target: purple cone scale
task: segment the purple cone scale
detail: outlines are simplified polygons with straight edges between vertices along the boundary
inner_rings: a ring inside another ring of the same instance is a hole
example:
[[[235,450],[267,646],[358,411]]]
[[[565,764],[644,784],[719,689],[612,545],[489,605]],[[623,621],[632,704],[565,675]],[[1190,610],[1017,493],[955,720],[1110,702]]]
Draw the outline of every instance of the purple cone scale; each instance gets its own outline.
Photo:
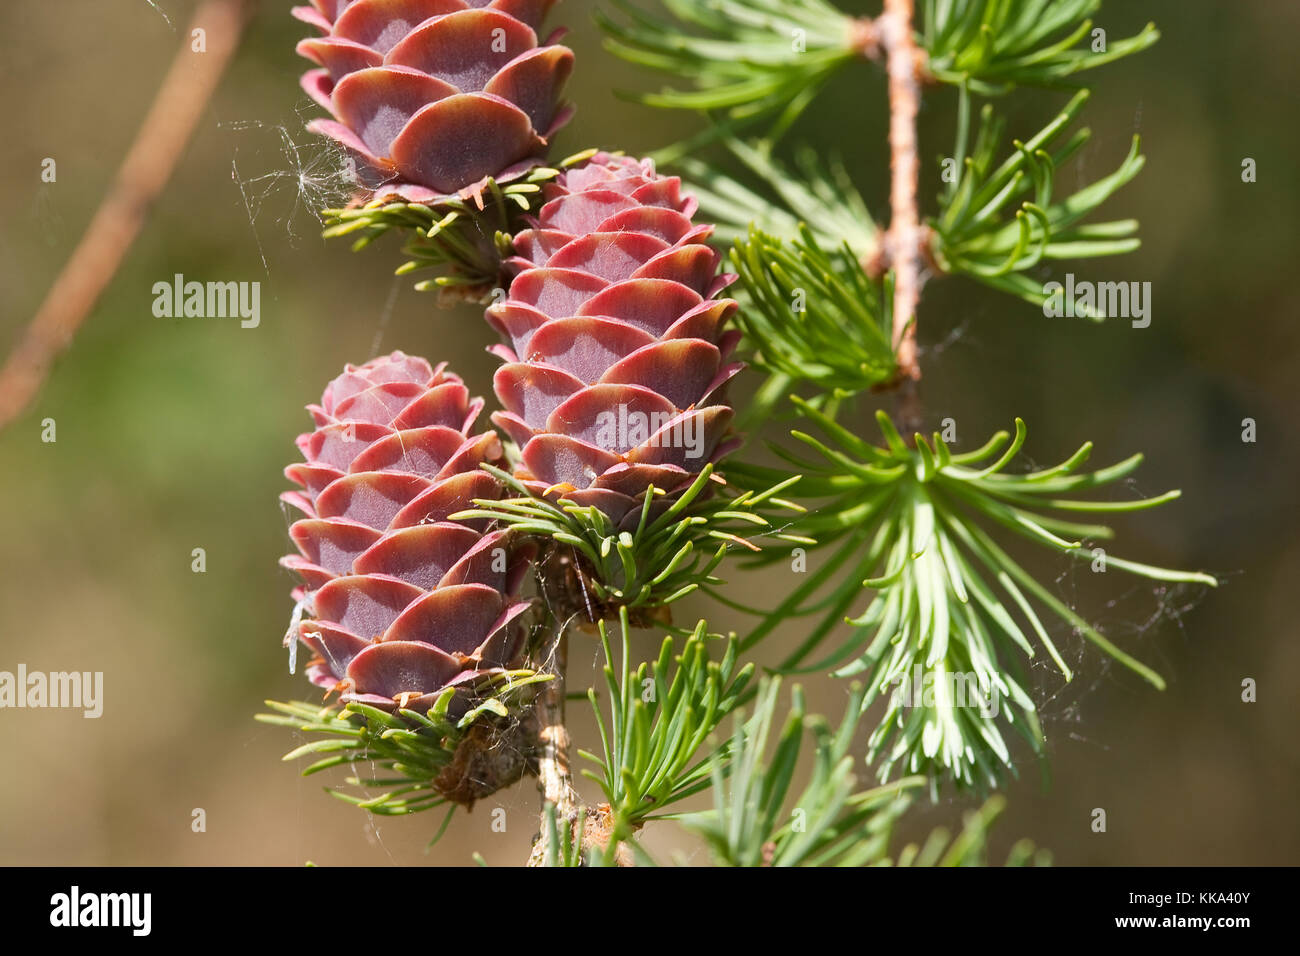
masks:
[[[529,606],[512,598],[526,564],[526,555],[513,553],[504,532],[488,532],[480,521],[449,521],[450,516],[471,507],[473,498],[500,498],[502,486],[478,465],[500,461],[501,445],[495,433],[473,431],[483,401],[471,399],[461,379],[420,359],[397,352],[358,367],[350,366],[326,388],[320,405],[309,406],[317,427],[296,441],[306,460],[286,468],[286,475],[302,488],[282,498],[303,515],[289,529],[298,552],[281,560],[303,580],[295,595],[307,613],[291,632],[316,654],[306,669],[313,682],[349,702],[361,702],[392,711],[398,706],[427,710],[441,691],[516,662],[522,640],[518,619]]]
[[[495,375],[495,390],[504,410],[493,419],[520,446],[522,462],[516,474],[533,492],[597,507],[617,524],[634,524],[649,486],[673,494],[735,445],[726,437],[733,413],[720,396],[724,385],[742,366],[727,361],[740,335],[725,326],[737,303],[717,297],[735,278],[718,274],[719,256],[707,243],[713,227],[693,224],[696,201],[682,194],[680,179],[657,175],[651,162],[602,153],[554,182],[532,228],[516,236],[515,275],[505,301],[488,309],[487,317],[508,342],[494,350],[506,362]]]
[[[503,183],[519,177],[539,162],[552,135],[572,113],[559,99],[573,65],[573,52],[555,43],[562,31],[542,42],[537,32],[553,0],[314,0],[311,5],[294,8],[296,17],[318,28],[323,36],[301,41],[297,51],[320,66],[303,75],[302,88],[334,117],[312,121],[308,128],[340,143],[360,160],[359,178],[377,197],[429,204],[458,193],[469,195],[478,191],[489,177]]]

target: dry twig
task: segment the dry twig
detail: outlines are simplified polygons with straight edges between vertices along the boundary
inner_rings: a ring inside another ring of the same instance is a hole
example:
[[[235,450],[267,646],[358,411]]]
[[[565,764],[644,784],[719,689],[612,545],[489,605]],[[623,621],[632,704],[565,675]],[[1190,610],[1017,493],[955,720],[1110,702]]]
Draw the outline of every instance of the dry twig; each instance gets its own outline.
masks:
[[[73,337],[112,279],[147,218],[150,207],[168,182],[238,45],[240,36],[252,10],[251,0],[205,0],[182,36],[182,44],[115,180],[83,236],[34,317],[0,371],[0,429],[20,415],[42,386],[56,357],[71,344]],[[205,30],[206,53],[194,53],[191,46],[194,29]]]

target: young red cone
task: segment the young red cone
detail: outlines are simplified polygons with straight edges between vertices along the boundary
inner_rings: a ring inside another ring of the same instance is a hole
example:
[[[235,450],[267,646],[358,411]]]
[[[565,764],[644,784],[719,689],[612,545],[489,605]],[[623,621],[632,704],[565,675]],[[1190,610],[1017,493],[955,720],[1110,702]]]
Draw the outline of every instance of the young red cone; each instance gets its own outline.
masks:
[[[617,523],[634,525],[649,485],[671,494],[689,484],[706,465],[735,447],[725,436],[733,413],[719,395],[723,386],[742,366],[727,361],[740,333],[724,326],[738,305],[718,296],[735,278],[716,275],[720,256],[707,243],[713,227],[692,223],[697,202],[681,193],[680,179],[656,175],[652,162],[602,153],[556,180],[533,228],[516,237],[517,257],[510,263],[518,270],[506,301],[487,310],[488,318],[509,343],[494,349],[507,363],[495,374],[495,391],[505,410],[493,420],[521,446],[522,463],[516,475],[535,492],[595,506]]]
[[[324,36],[300,42],[297,51],[321,66],[303,75],[302,87],[335,118],[314,120],[308,128],[336,140],[359,158],[361,183],[375,190],[375,198],[425,203],[480,190],[489,177],[503,183],[519,177],[539,162],[553,133],[567,121],[573,111],[560,103],[560,94],[573,66],[573,52],[554,43],[560,32],[540,43],[536,30],[555,0],[312,0],[312,6],[294,8],[296,17],[317,27]]]
[[[461,379],[423,360],[396,352],[358,367],[350,366],[326,388],[319,406],[309,406],[317,427],[296,441],[306,460],[286,468],[286,475],[303,489],[281,497],[305,516],[289,528],[299,553],[282,559],[304,582],[295,593],[307,616],[290,631],[316,654],[306,669],[313,683],[341,693],[343,702],[358,701],[391,711],[399,707],[427,711],[442,690],[515,663],[523,643],[518,620],[529,605],[512,599],[526,564],[526,555],[512,552],[503,532],[487,532],[480,521],[449,521],[451,515],[472,507],[472,499],[500,497],[501,485],[477,466],[499,461],[502,451],[495,433],[472,431],[483,402],[471,399]]]

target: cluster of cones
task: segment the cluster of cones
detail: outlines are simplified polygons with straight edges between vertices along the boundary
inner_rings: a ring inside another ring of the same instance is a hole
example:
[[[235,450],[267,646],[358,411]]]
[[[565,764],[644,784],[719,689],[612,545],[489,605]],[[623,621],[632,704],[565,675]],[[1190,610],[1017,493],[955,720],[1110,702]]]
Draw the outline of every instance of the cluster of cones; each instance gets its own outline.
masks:
[[[719,296],[732,279],[718,274],[719,254],[707,244],[713,228],[692,222],[696,206],[676,178],[658,175],[650,162],[600,152],[552,181],[530,228],[515,235],[507,298],[487,311],[488,322],[502,335],[494,389],[503,409],[491,419],[519,448],[514,475],[536,495],[597,507],[617,526],[636,521],[651,485],[667,500],[732,447],[723,388],[740,366],[728,360],[739,334],[726,328],[737,303]],[[289,530],[299,552],[283,560],[302,580],[295,595],[307,612],[291,634],[312,650],[309,677],[350,700],[388,709],[424,707],[446,690],[519,663],[524,602],[516,597],[533,553],[528,544],[478,521],[451,518],[505,492],[481,464],[508,468],[498,433],[476,427],[484,403],[443,367],[398,352],[345,370],[310,409],[317,427],[297,441],[305,459],[286,471],[300,489],[284,496],[303,515]],[[516,178],[541,162],[549,137],[570,115],[560,98],[573,53],[536,33],[554,0],[314,0],[294,13],[323,34],[298,48],[320,66],[305,75],[302,85],[335,117],[312,124],[355,154],[374,197],[428,203]]]

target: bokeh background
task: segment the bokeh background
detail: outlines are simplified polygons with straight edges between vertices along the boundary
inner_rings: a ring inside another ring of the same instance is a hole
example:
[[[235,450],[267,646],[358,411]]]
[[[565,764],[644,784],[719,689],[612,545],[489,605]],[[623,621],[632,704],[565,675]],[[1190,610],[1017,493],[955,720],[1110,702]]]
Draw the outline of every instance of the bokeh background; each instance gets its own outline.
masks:
[[[480,392],[490,390],[489,332],[473,308],[444,310],[392,274],[398,253],[390,242],[358,255],[321,238],[310,208],[333,174],[301,126],[312,111],[299,88],[294,42],[305,33],[282,2],[265,1],[184,159],[119,273],[30,410],[0,435],[0,669],[104,671],[106,708],[99,721],[60,711],[0,710],[0,864],[465,864],[476,849],[493,865],[521,862],[536,825],[536,791],[529,781],[480,805],[428,853],[435,815],[376,822],[278,761],[291,736],[251,721],[263,699],[307,696],[305,680],[288,676],[280,640],[289,610],[285,521],[276,501],[304,411],[342,364],[396,348],[450,361]],[[1026,835],[1069,864],[1280,864],[1300,861],[1296,600],[1300,566],[1297,241],[1300,208],[1297,35],[1300,6],[1274,2],[1109,2],[1100,22],[1114,38],[1156,20],[1165,36],[1153,51],[1094,73],[1095,97],[1085,116],[1096,136],[1066,177],[1109,173],[1139,132],[1150,164],[1108,210],[1142,219],[1145,245],[1136,255],[1075,268],[1079,276],[1153,282],[1155,319],[1148,330],[1054,319],[958,278],[929,285],[920,317],[929,412],[956,418],[966,448],[1023,415],[1035,460],[1058,460],[1090,438],[1102,463],[1147,452],[1138,490],[1184,489],[1180,503],[1118,522],[1123,553],[1152,563],[1212,570],[1225,584],[1213,593],[1161,592],[1111,573],[1100,587],[1041,554],[1034,565],[1070,601],[1169,677],[1170,689],[1158,694],[1076,646],[1080,675],[1071,687],[1040,674],[1052,773],[1046,778],[1029,762],[994,837],[998,848]],[[10,0],[0,6],[0,98],[8,115],[0,162],[0,349],[16,341],[98,205],[180,41],[192,4],[178,0]],[[594,144],[646,152],[695,129],[692,117],[658,113],[617,99],[613,91],[661,83],[602,51],[588,0],[566,0],[556,13],[580,59],[570,91],[581,110],[556,147],[560,156]],[[881,219],[887,190],[883,77],[866,65],[839,77],[792,135],[845,157]],[[191,278],[262,282],[262,325],[245,331],[233,320],[165,320],[152,316],[152,284],[180,272]],[[940,90],[927,100],[921,124],[927,159],[950,150],[954,97]],[[1007,102],[1015,135],[1035,132],[1063,101],[1061,93],[1027,92]],[[948,800],[912,813],[903,836],[957,821],[971,800]],[[731,571],[731,595],[762,600],[789,581]],[[838,718],[844,685],[813,681],[814,707]],[[700,599],[677,612],[725,628],[743,623]],[[695,847],[650,827],[650,847],[701,861]],[[576,684],[597,655],[579,643],[572,652]],[[585,707],[573,706],[575,737],[591,742]],[[1092,808],[1107,808],[1109,833],[1090,831]],[[57,159],[57,183],[40,182],[42,158]],[[1242,158],[1258,161],[1258,183],[1241,182]],[[57,420],[57,443],[41,443],[42,419]],[[1258,681],[1258,703],[1240,701],[1245,677]],[[207,573],[191,572],[191,550],[206,549]],[[1258,422],[1258,442],[1240,440],[1245,417]],[[192,809],[206,810],[207,832],[191,832]],[[506,808],[506,833],[491,830],[494,806]]]

